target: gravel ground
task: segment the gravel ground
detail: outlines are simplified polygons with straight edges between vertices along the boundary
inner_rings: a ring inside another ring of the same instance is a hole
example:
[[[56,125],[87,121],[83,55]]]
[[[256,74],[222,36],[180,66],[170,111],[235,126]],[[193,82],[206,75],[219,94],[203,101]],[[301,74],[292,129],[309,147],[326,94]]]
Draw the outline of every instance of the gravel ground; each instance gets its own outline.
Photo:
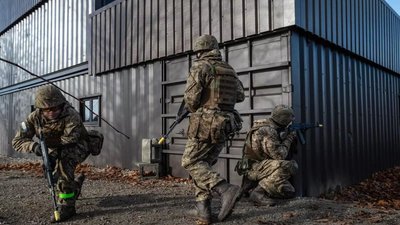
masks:
[[[129,183],[104,180],[94,180],[89,178],[85,181],[81,196],[77,203],[77,215],[70,220],[60,224],[86,224],[90,225],[111,224],[165,224],[169,225],[182,224],[196,224],[184,213],[194,205],[193,191],[190,182],[176,182],[172,181],[158,182]],[[400,224],[400,210],[361,207],[357,205],[316,198],[306,198],[302,197],[291,200],[274,207],[256,207],[244,198],[238,202],[233,213],[226,221],[214,224],[261,224],[276,225],[303,224],[311,225],[328,224],[341,225],[360,224],[364,225],[381,224],[396,225]],[[0,224],[48,224],[50,216],[53,211],[50,196],[44,178],[28,171],[16,170],[0,170]],[[11,159],[0,156],[0,165],[7,163],[25,162],[21,159]],[[218,211],[219,202],[218,198],[214,198],[212,203],[214,214]]]

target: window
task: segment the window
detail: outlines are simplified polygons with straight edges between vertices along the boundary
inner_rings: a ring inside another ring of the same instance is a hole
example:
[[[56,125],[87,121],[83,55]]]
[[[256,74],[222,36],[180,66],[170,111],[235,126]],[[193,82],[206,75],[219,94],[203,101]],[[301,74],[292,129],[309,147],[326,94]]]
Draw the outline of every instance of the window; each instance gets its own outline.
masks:
[[[116,0],[94,0],[95,2],[95,10],[99,9],[108,4],[115,1]]]
[[[101,114],[100,109],[101,98],[100,96],[96,96],[94,97],[82,98],[81,100],[80,107],[80,111],[82,120],[85,125],[98,126],[100,126],[100,118]]]

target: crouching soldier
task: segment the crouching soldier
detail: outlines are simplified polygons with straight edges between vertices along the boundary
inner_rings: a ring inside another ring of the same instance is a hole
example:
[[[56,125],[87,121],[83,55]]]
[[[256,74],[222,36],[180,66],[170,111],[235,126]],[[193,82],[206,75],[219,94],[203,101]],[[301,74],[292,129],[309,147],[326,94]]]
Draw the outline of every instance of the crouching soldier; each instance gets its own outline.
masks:
[[[58,211],[59,218],[51,218],[52,222],[65,221],[76,214],[75,202],[79,194],[85,177],[82,174],[75,179],[74,173],[77,165],[85,160],[90,153],[88,132],[85,128],[82,122],[79,114],[67,101],[59,89],[52,85],[46,85],[37,90],[35,98],[35,106],[36,110],[30,114],[22,124],[20,129],[13,140],[12,145],[15,150],[19,152],[35,153],[38,157],[42,155],[40,144],[33,140],[34,136],[39,137],[41,133],[48,148],[50,165],[54,179],[53,184],[56,184],[56,188]]]
[[[249,189],[254,188],[249,197],[257,205],[267,205],[272,206],[276,204],[278,199],[285,199],[295,197],[295,190],[289,180],[295,173],[299,167],[294,160],[286,160],[290,150],[296,146],[296,132],[288,132],[288,127],[292,122],[294,117],[293,110],[289,107],[285,105],[277,105],[274,109],[270,118],[255,121],[253,127],[247,135],[243,158],[238,164],[236,169],[243,177],[242,191],[246,194]]]

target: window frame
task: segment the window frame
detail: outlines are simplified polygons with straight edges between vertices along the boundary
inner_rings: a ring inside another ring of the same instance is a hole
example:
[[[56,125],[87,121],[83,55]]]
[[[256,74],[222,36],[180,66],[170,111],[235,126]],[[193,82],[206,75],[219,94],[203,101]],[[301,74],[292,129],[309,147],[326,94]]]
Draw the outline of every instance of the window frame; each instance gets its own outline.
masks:
[[[93,96],[88,96],[80,98],[80,102],[79,107],[80,110],[79,113],[81,117],[82,121],[85,126],[92,126],[101,127],[101,95],[95,95]],[[89,106],[91,110],[96,111],[94,110],[93,109],[93,100],[98,100],[98,119],[97,121],[93,120],[94,113],[90,111],[85,107],[86,103],[86,102],[90,101],[90,106]],[[90,121],[86,121],[85,118],[85,113],[88,112],[90,113]]]

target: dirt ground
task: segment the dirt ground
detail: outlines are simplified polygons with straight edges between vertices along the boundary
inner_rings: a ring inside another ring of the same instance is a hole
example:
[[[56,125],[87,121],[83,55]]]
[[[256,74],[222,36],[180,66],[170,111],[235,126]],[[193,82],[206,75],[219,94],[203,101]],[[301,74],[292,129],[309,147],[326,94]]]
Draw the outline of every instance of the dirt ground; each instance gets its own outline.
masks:
[[[138,180],[136,171],[120,171],[116,173],[114,168],[103,168],[91,173],[83,168],[79,168],[89,174],[84,184],[81,197],[77,202],[77,215],[69,221],[60,224],[86,224],[90,225],[111,224],[165,224],[169,225],[194,224],[193,220],[184,214],[194,205],[193,190],[190,181],[185,179],[169,178],[142,181]],[[296,198],[274,207],[257,207],[243,197],[237,204],[233,214],[225,221],[214,224],[257,224],[280,225],[298,224],[303,225],[318,225],[322,224],[345,225],[360,224],[364,225],[381,224],[396,225],[400,224],[400,210],[389,208],[370,207],[319,198]],[[49,192],[46,187],[45,181],[38,171],[37,164],[21,159],[0,158],[0,224],[48,224],[52,210],[52,206]],[[212,201],[213,213],[217,213],[220,202],[217,197]]]

